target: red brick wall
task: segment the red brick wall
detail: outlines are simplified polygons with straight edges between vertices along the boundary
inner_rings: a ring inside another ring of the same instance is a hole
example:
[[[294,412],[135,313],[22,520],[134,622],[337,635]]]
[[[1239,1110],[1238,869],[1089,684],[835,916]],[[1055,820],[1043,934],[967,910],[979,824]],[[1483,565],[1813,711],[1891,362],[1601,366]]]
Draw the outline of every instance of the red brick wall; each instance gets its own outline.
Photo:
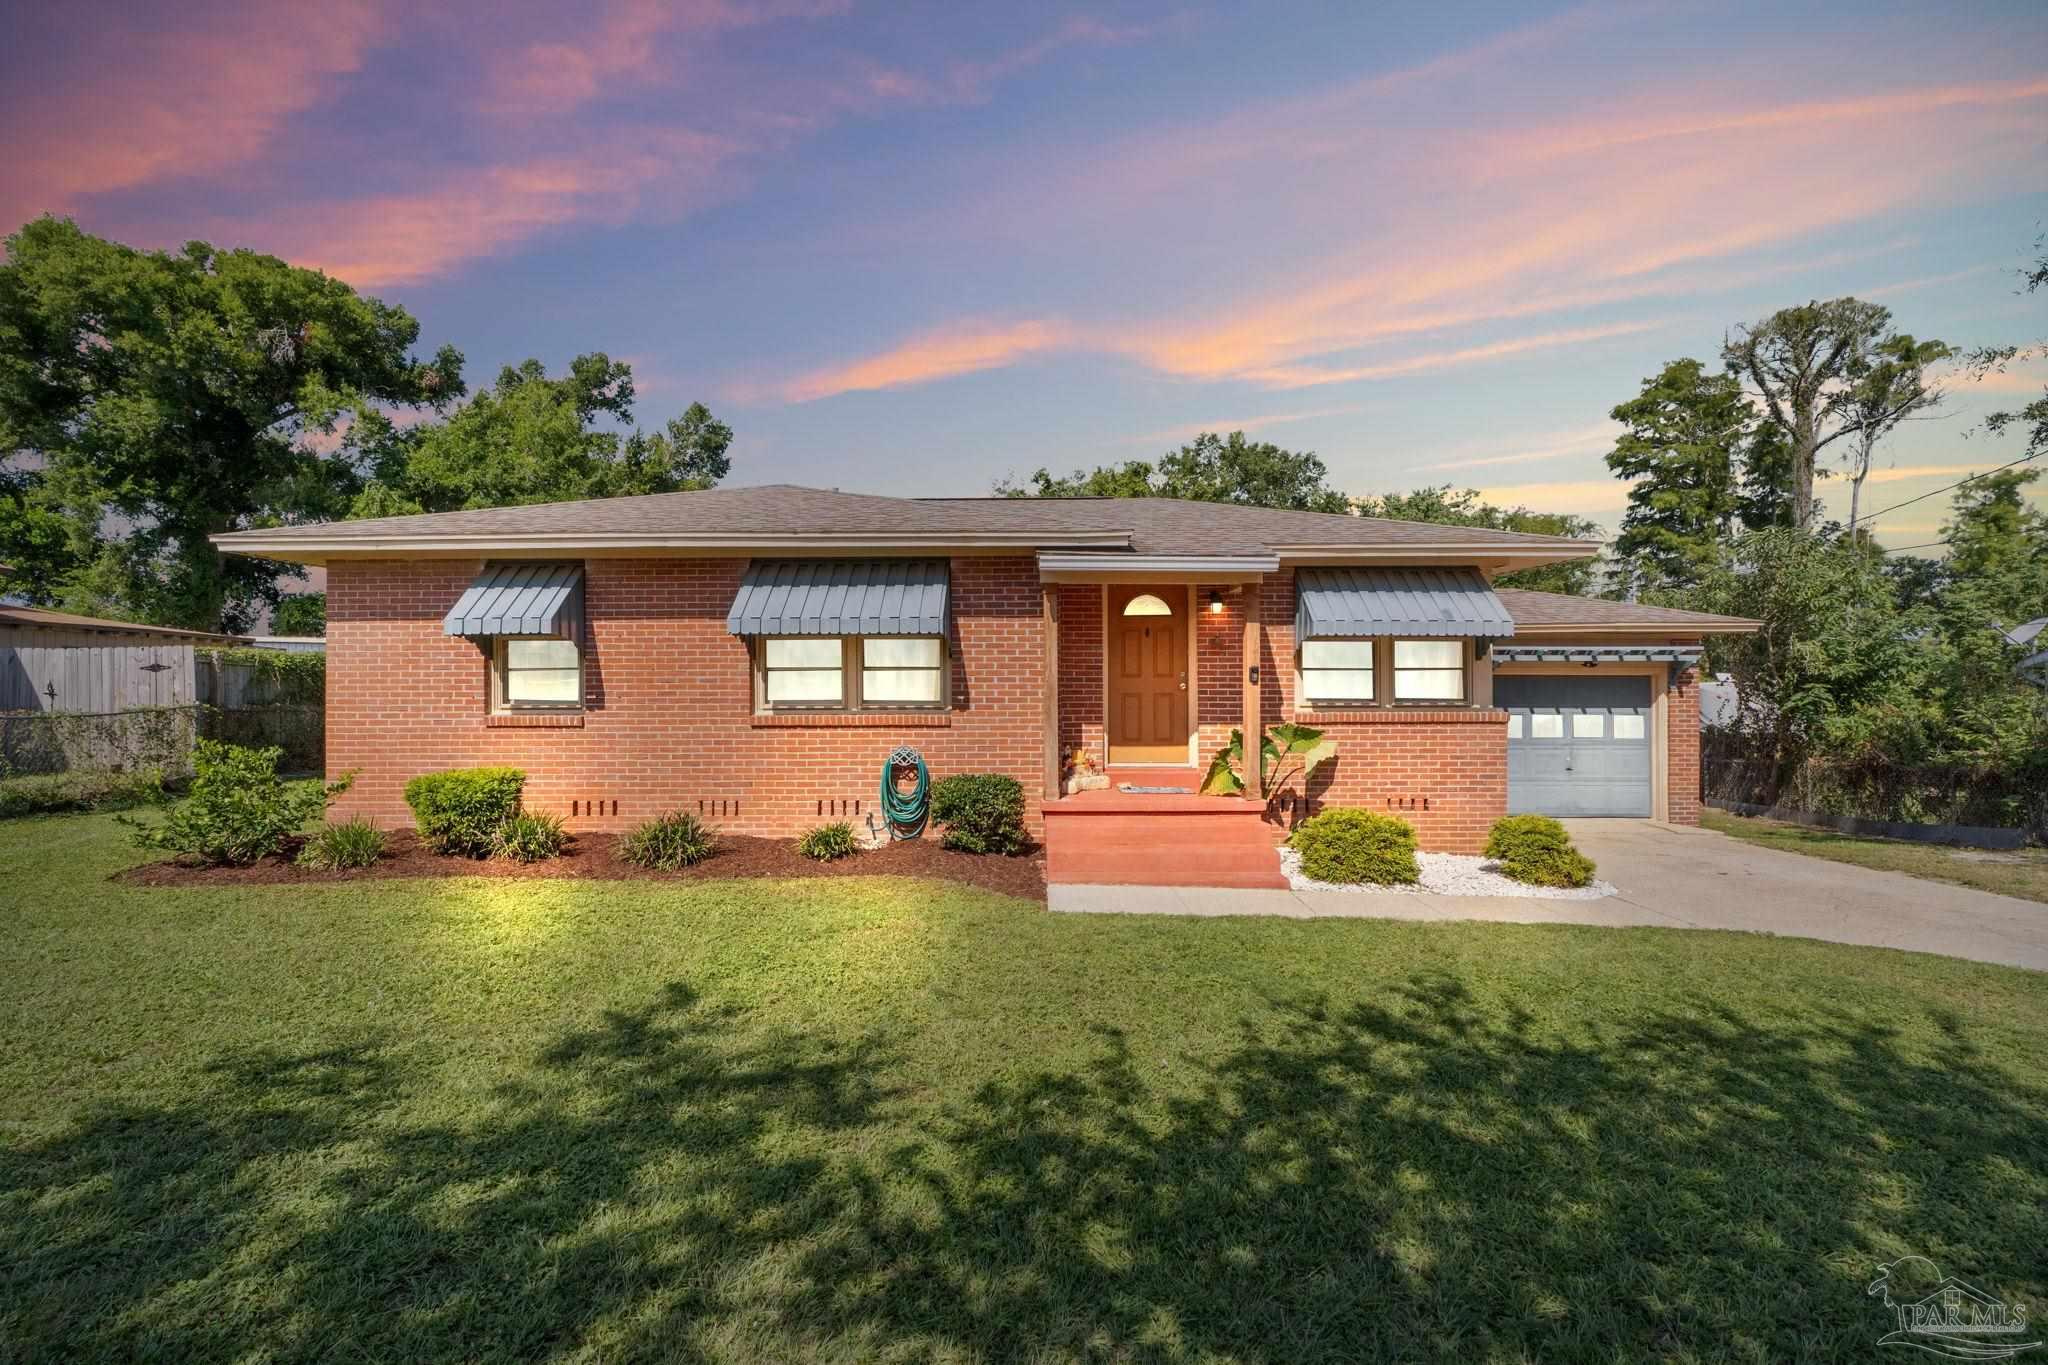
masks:
[[[959,558],[951,567],[953,713],[947,716],[754,717],[747,645],[724,630],[744,560],[598,559],[586,563],[586,710],[581,726],[493,724],[487,714],[486,664],[475,644],[442,634],[441,619],[480,567],[472,561],[343,562],[328,569],[327,757],[330,776],[357,769],[356,785],[337,805],[337,815],[362,814],[390,827],[409,821],[401,787],[414,774],[454,767],[505,763],[528,771],[527,805],[565,816],[573,828],[619,829],[667,809],[704,810],[713,822],[736,833],[790,834],[840,815],[863,825],[874,809],[882,762],[897,743],[919,747],[936,778],[960,771],[1004,771],[1023,783],[1034,829],[1043,797],[1044,626],[1035,562],[1028,558]],[[602,802],[601,814],[571,815],[572,803]]]
[[[1272,809],[1285,827],[1328,806],[1349,806],[1398,815],[1415,826],[1420,846],[1427,851],[1479,853],[1492,823],[1507,812],[1506,714],[1495,709],[1411,709],[1390,707],[1340,712],[1296,711],[1294,696],[1294,591],[1291,572],[1269,575],[1261,594],[1264,622],[1261,668],[1261,711],[1267,725],[1293,718],[1322,730],[1337,744],[1337,753],[1313,775],[1304,805],[1298,780],[1282,789]]]
[[[1058,586],[1059,758],[1063,778],[1070,755],[1079,748],[1090,751],[1099,765],[1106,762],[1103,590],[1098,584]]]
[[[1698,676],[1695,670],[1686,670],[1675,677],[1668,694],[1668,758],[1667,763],[1669,818],[1670,823],[1696,825],[1700,822],[1701,803],[1700,737]]]
[[[1206,608],[1212,588],[1198,588],[1196,595],[1199,606],[1197,622],[1197,710],[1199,770],[1205,773],[1216,752],[1228,744],[1230,732],[1243,726],[1243,622],[1247,602],[1258,603],[1260,588],[1252,586],[1241,589],[1222,588],[1224,611],[1212,614]]]

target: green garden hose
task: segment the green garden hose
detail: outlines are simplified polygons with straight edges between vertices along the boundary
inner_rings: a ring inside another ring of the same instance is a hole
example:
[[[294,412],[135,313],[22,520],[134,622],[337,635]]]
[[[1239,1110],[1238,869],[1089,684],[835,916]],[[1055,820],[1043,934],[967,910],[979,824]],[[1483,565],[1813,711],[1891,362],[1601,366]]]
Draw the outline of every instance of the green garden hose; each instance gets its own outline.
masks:
[[[928,819],[929,775],[927,767],[918,750],[905,746],[894,749],[885,761],[881,777],[881,807],[893,839],[914,839],[921,836]],[[899,790],[895,778],[896,768],[915,766],[916,780],[913,790],[906,793]]]

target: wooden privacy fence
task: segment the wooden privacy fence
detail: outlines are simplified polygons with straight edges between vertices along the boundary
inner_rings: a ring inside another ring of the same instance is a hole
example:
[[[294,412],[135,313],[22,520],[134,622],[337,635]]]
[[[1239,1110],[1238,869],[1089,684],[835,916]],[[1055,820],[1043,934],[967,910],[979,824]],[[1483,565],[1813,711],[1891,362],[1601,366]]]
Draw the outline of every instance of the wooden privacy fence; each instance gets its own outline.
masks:
[[[324,658],[174,643],[51,644],[16,640],[0,651],[0,773],[48,773],[80,768],[163,769],[174,776],[187,770],[193,742],[200,737],[259,747],[274,744],[286,750],[281,765],[288,771],[320,771],[324,766]]]

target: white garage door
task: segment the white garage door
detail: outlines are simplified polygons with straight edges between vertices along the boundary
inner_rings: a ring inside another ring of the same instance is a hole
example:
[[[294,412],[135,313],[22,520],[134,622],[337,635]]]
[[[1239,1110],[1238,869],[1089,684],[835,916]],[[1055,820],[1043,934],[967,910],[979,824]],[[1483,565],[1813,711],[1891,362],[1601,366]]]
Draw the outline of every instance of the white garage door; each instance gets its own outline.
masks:
[[[1583,677],[1564,675],[1527,676],[1495,675],[1494,704],[1508,711],[1508,811],[1559,816],[1651,816],[1651,678],[1589,675]]]

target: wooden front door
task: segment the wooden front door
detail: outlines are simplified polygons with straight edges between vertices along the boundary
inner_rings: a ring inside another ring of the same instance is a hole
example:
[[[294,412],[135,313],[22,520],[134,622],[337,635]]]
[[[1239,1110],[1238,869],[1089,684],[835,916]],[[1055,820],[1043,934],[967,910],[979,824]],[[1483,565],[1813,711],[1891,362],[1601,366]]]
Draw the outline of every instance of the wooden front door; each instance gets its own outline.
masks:
[[[1150,588],[1113,586],[1108,594],[1109,762],[1186,764],[1189,760],[1188,593],[1184,586]]]

